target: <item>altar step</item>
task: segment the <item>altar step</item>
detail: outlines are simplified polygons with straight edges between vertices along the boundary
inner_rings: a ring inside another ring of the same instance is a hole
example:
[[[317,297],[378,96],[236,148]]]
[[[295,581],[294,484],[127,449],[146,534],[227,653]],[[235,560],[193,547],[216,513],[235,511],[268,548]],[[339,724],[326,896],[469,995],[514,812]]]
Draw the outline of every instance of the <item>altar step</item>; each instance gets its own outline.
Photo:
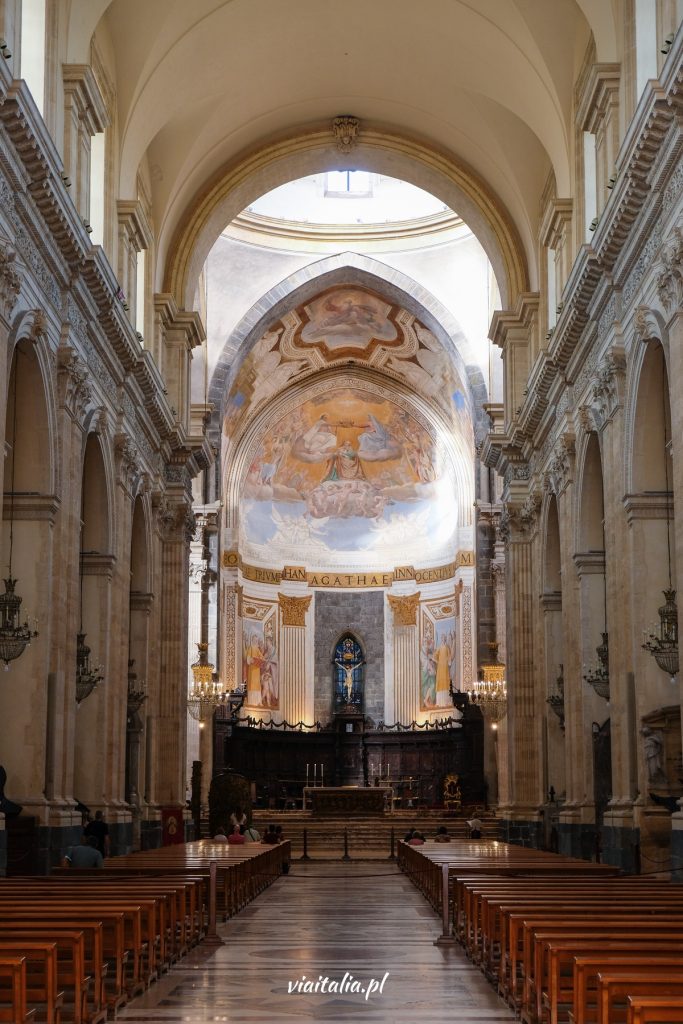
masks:
[[[393,828],[395,844],[402,840],[411,827],[416,827],[428,838],[433,838],[440,826],[445,826],[451,838],[466,838],[469,833],[466,817],[451,817],[439,811],[404,811],[384,816],[314,817],[308,812],[254,810],[253,824],[263,835],[270,823],[282,826],[284,837],[292,842],[292,857],[302,857],[304,850],[304,829],[306,834],[308,856],[314,859],[340,859],[344,853],[344,840],[346,835],[349,856],[353,859],[380,859],[389,857],[391,850],[391,833]],[[480,814],[484,836],[490,839],[499,838],[500,824],[494,816]]]

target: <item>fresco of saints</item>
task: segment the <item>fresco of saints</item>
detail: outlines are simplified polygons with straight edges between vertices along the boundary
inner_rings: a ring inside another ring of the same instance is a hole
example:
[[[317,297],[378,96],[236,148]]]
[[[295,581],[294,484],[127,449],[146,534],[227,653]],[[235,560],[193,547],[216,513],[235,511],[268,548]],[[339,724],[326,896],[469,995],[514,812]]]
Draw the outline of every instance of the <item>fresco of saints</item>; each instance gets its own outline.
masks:
[[[327,421],[326,417],[323,413],[316,421],[301,437],[302,445],[308,455],[313,456],[320,460],[326,457],[336,446],[336,436],[331,426]]]
[[[260,706],[262,702],[261,673],[264,665],[263,652],[259,643],[258,633],[254,632],[251,636],[248,644],[245,649],[247,694],[246,703],[252,706]]]
[[[323,481],[366,479],[364,471],[358,454],[348,439],[337,450],[328,464],[327,471]]]
[[[439,707],[447,707],[452,705],[452,701],[450,695],[450,673],[451,651],[445,636],[442,636],[438,647],[434,655],[434,660],[436,672],[435,685],[436,683],[436,705]]]
[[[368,414],[369,423],[364,432],[360,434],[358,452],[359,456],[370,461],[384,461],[401,457],[402,451],[401,447],[388,431],[374,415]]]
[[[265,641],[262,657],[264,666],[261,675],[262,702],[265,707],[277,708],[279,704],[279,690],[278,657],[273,636],[268,636]]]
[[[420,653],[421,673],[421,687],[422,705],[426,708],[434,707],[436,704],[436,677],[434,669],[433,644],[427,636],[424,636]]]

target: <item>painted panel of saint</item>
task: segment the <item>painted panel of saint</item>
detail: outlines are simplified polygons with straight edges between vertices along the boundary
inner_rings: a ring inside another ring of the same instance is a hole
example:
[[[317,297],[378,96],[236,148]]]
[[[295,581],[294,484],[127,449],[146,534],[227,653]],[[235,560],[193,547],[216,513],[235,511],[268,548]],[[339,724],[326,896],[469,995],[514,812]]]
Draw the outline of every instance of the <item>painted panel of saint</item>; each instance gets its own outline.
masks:
[[[348,635],[341,639],[335,647],[334,658],[334,712],[351,711],[361,712],[363,703],[363,667],[365,663],[360,645],[352,636]]]
[[[274,612],[264,621],[246,618],[243,621],[243,677],[246,682],[246,697],[245,704],[252,707],[268,708],[272,710],[279,708],[279,667],[275,626],[276,616]]]
[[[452,699],[450,695],[450,686],[455,677],[456,643],[455,618],[451,617],[441,619],[435,622],[423,613],[420,652],[420,693],[422,710],[446,709],[452,707]]]

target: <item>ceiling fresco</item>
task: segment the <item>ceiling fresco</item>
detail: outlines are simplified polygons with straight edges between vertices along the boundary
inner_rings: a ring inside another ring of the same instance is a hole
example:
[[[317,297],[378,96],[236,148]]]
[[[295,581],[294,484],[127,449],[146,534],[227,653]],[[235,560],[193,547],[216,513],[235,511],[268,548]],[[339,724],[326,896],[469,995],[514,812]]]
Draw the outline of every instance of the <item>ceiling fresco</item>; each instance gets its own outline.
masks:
[[[360,286],[335,286],[287,312],[259,338],[239,368],[228,395],[224,424],[224,466],[243,466],[236,496],[240,554],[251,562],[264,565],[304,564],[311,569],[389,569],[402,564],[430,565],[451,559],[457,547],[458,492],[463,482],[452,462],[455,448],[463,465],[472,466],[473,436],[469,394],[448,351],[411,313]],[[269,417],[257,438],[245,434],[254,417],[278,399],[280,412]],[[246,464],[231,457],[246,435],[252,438]],[[327,382],[311,383],[315,373],[337,366],[340,372]],[[303,378],[307,383],[299,398],[288,389]],[[363,378],[363,368],[374,371],[372,379]],[[385,373],[386,386],[382,386],[376,372]],[[428,407],[440,416],[424,415]],[[286,403],[277,398],[288,390]]]
[[[350,362],[386,371],[431,402],[473,446],[469,393],[454,362],[452,353],[407,310],[389,303],[381,296],[367,289],[342,285],[328,289],[310,301],[287,312],[256,342],[238,369],[227,396],[223,426],[224,434],[230,441],[237,442],[252,416],[294,381],[332,365]]]
[[[329,568],[339,566],[394,566],[419,553],[420,562],[447,557],[453,554],[457,522],[451,466],[443,446],[435,442],[423,425],[403,407],[384,396],[348,387],[338,387],[305,401],[269,427],[248,469],[242,489],[240,513],[240,551],[248,558],[272,564],[287,563]]]

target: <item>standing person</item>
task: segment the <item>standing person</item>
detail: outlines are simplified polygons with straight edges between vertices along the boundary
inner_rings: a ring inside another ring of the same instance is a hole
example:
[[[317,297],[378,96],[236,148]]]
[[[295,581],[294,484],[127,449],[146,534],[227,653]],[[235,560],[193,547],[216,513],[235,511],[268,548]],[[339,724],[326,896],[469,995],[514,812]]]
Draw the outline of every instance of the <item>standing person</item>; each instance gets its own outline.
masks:
[[[482,836],[482,822],[476,815],[473,819],[469,819],[467,823],[470,829],[470,838],[475,839],[480,839]]]
[[[94,819],[89,821],[84,830],[84,834],[95,839],[97,848],[103,857],[108,857],[110,854],[110,838],[108,825],[104,820],[102,811],[98,810],[95,815]]]

